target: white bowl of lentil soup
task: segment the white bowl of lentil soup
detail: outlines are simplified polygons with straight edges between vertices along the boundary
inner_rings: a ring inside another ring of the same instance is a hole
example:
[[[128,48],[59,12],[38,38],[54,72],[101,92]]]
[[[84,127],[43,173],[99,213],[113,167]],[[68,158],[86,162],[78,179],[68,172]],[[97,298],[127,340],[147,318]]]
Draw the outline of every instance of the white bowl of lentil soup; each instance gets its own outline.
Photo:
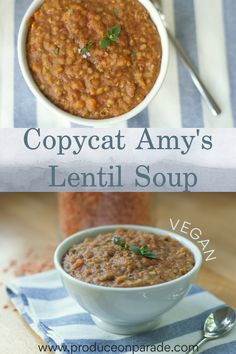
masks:
[[[33,94],[52,111],[62,117],[72,122],[88,126],[104,126],[115,123],[116,124],[134,117],[146,108],[161,88],[167,71],[169,54],[168,36],[158,12],[149,0],[115,0],[107,2],[103,0],[65,0],[61,2],[57,0],[34,0],[24,16],[20,27],[18,41],[18,54],[21,70],[25,80]]]
[[[78,233],[64,240],[58,247],[55,253],[54,260],[56,268],[59,273],[67,291],[77,302],[81,306],[92,315],[93,319],[98,326],[113,333],[122,334],[132,334],[151,330],[157,326],[160,316],[178,303],[187,293],[201,266],[202,261],[201,252],[194,243],[183,237],[165,230],[150,227],[129,225],[113,225],[89,229]]]

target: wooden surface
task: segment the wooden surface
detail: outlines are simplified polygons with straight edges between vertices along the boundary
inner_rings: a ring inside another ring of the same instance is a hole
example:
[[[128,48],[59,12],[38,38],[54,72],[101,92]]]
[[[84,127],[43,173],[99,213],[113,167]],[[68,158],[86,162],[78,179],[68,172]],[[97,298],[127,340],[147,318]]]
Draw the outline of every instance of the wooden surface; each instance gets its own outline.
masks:
[[[8,353],[35,354],[39,352],[37,346],[41,341],[29,328],[13,309],[6,296],[4,284],[14,276],[13,269],[6,272],[6,268],[12,260],[23,261],[28,249],[33,248],[42,256],[52,252],[53,247],[59,242],[56,201],[56,194],[28,194],[0,194],[0,283],[0,310],[0,321],[1,353]],[[157,226],[171,230],[169,218],[179,219],[191,222],[193,226],[201,228],[203,234],[202,239],[209,239],[211,248],[214,248],[217,259],[211,262],[204,263],[197,281],[199,285],[210,291],[232,306],[236,307],[236,277],[235,272],[236,256],[236,194],[155,194],[155,203],[154,212]],[[9,304],[9,309],[3,309],[4,304]]]

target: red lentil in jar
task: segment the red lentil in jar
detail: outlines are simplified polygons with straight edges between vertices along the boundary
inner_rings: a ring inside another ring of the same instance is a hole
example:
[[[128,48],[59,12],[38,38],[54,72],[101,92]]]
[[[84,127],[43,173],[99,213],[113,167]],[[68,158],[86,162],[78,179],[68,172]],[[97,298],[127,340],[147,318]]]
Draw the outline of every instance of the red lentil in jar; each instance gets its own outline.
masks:
[[[105,225],[118,224],[152,225],[152,201],[150,193],[117,193],[119,192],[106,193],[102,192],[98,193],[91,192],[81,193],[67,193],[58,193],[59,217],[60,226],[63,237],[69,236],[81,230],[93,227]]]
[[[118,229],[114,232],[104,234],[100,234],[94,238],[87,238],[81,243],[73,246],[68,250],[63,259],[62,264],[65,271],[75,278],[88,283],[109,287],[116,287],[125,288],[145,286],[149,286],[164,283],[178,278],[189,272],[194,266],[195,262],[193,254],[179,242],[168,236],[161,236],[143,231]]]
[[[152,21],[148,12],[138,0],[114,0],[110,1],[98,0],[45,0],[41,6],[32,16],[29,29],[27,43],[27,54],[29,66],[35,81],[42,92],[50,101],[63,110],[77,116],[96,119],[111,118],[126,113],[141,103],[153,87],[160,72],[162,54],[161,41],[156,26]]]

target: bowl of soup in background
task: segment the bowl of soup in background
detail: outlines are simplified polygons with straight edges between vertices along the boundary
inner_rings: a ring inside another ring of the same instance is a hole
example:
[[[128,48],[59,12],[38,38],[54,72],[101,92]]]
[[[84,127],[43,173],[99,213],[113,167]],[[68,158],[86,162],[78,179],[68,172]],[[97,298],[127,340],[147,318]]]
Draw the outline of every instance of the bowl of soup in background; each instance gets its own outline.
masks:
[[[99,13],[91,17],[94,12],[90,13],[88,8],[88,15],[86,19],[86,8],[79,11],[75,8],[75,14],[71,13],[73,9],[72,5],[68,10],[62,9],[58,14],[58,24],[56,21],[58,8],[48,8],[48,16],[43,17],[40,13],[40,7],[54,3],[41,0],[34,0],[28,9],[21,23],[18,39],[18,54],[21,71],[28,86],[37,99],[59,116],[78,124],[94,126],[104,126],[119,123],[134,117],[146,108],[161,88],[167,71],[169,54],[168,36],[159,14],[149,0],[133,0],[123,3],[129,6],[133,5],[134,10],[127,9],[120,17],[114,13],[104,24],[99,22]],[[100,48],[99,41],[105,35],[104,28],[121,23],[121,33],[118,40],[113,42],[105,49]],[[87,20],[86,33],[81,33],[80,42],[74,42],[74,37],[77,30],[75,18],[84,12],[81,22]],[[86,54],[80,56],[80,52],[91,40],[94,47]],[[135,13],[143,18],[144,20],[135,22]],[[68,30],[71,35],[72,44],[67,37]],[[62,30],[59,26],[63,17]],[[87,34],[90,28],[92,34]],[[123,22],[126,18],[128,22]]]

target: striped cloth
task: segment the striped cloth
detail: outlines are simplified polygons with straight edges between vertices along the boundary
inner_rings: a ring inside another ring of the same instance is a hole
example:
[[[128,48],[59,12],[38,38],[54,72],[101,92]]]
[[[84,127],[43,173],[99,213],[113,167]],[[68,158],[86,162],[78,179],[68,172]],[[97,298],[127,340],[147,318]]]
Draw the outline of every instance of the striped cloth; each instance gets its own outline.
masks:
[[[63,287],[60,280],[57,275],[56,271],[49,272],[16,279],[11,282],[7,289],[8,294],[22,316],[34,331],[49,345],[67,345],[69,349],[73,345],[91,345],[95,342],[100,345],[148,345],[161,343],[163,342],[171,346],[177,345],[193,345],[200,339],[202,334],[201,330],[205,319],[211,311],[223,304],[221,301],[209,293],[194,285],[191,289],[187,297],[174,308],[164,315],[159,328],[149,333],[137,336],[126,336],[110,334],[96,327],[93,322],[90,316],[69,297]],[[199,353],[216,354],[236,354],[236,327],[230,334],[222,338],[208,343],[203,348]],[[68,351],[62,351],[56,350],[56,353],[68,353]]]
[[[176,55],[175,49],[171,48],[171,54],[169,70],[165,83],[160,93],[146,111],[127,123],[120,124],[117,128],[126,127],[161,127],[165,128],[194,127],[234,127],[236,123],[236,71],[235,67],[236,53],[236,0],[164,0],[164,11],[166,15],[171,29],[180,41],[193,62],[199,70],[203,79],[224,112],[220,118],[213,117],[201,101],[200,97],[186,71]],[[47,128],[52,127],[70,127],[70,123],[63,121],[46,110],[30,93],[21,75],[17,59],[16,48],[17,34],[22,17],[32,0],[0,0],[0,109],[0,127],[33,127],[38,126]]]

